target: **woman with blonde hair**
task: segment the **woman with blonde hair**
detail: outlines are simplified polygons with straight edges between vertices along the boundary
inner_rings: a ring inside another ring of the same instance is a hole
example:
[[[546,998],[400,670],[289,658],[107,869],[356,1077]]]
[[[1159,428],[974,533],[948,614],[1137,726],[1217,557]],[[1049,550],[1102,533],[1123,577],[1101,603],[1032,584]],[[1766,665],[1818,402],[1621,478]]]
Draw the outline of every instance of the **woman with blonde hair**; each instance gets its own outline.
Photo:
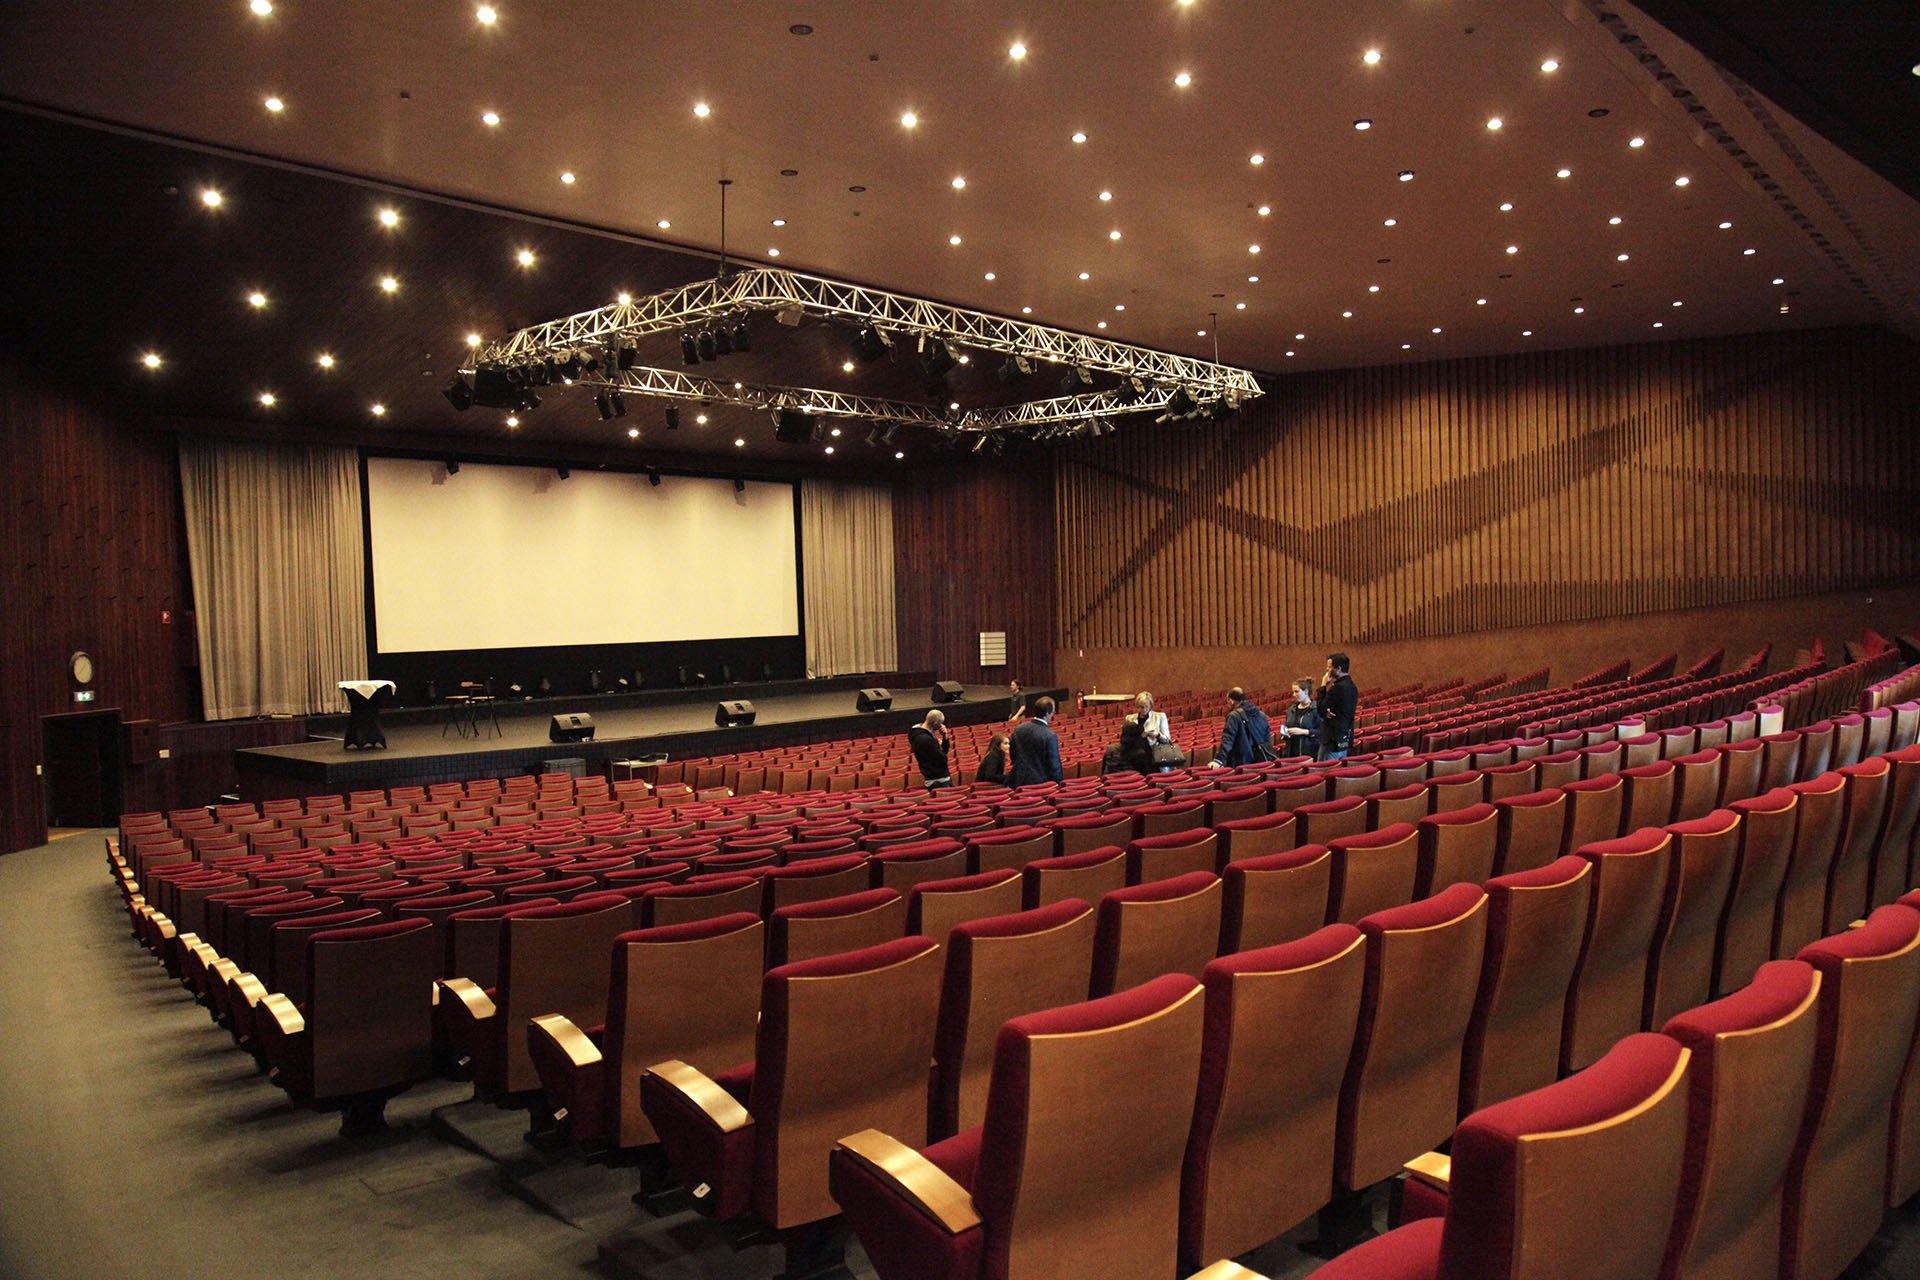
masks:
[[[1135,697],[1136,712],[1130,719],[1138,720],[1149,746],[1155,746],[1172,742],[1168,720],[1165,713],[1154,710],[1154,701],[1152,693],[1142,690]]]

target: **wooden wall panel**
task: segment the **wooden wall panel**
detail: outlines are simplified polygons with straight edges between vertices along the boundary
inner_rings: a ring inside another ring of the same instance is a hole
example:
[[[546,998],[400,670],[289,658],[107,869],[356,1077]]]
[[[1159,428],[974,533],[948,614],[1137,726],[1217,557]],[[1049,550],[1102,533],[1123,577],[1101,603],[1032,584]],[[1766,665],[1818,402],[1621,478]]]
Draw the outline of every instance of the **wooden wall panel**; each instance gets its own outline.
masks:
[[[1058,649],[1370,644],[1890,585],[1920,577],[1920,507],[1913,472],[1920,421],[1920,348],[1882,329],[1812,331],[1308,374],[1279,381],[1227,426],[1134,428],[1060,452],[1055,467],[1058,557]]]
[[[0,612],[0,852],[32,846],[45,840],[41,781],[34,771],[42,752],[41,716],[84,710],[119,708],[124,719],[180,720],[193,713],[190,674],[180,665],[182,612],[189,607],[178,480],[172,437],[126,425],[133,419],[0,362],[0,574],[5,586]],[[76,649],[93,655],[97,668],[95,703],[75,705],[67,662]],[[162,610],[172,611],[173,624],[162,623]]]
[[[896,483],[893,498],[898,664],[903,670],[929,669],[942,679],[993,683],[1017,677],[1029,687],[1052,681],[1055,577],[1053,492],[1047,453],[1030,451],[1012,458],[912,475]],[[977,633],[997,630],[1008,633],[1008,665],[1004,668],[981,668]]]

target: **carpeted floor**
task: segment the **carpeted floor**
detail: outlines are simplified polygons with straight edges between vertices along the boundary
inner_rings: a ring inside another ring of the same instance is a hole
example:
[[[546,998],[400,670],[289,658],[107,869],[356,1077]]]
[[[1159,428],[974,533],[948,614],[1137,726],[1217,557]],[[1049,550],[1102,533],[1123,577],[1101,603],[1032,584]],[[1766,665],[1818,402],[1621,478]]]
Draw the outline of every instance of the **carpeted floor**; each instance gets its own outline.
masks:
[[[203,1280],[352,1276],[423,1280],[603,1276],[674,1280],[767,1280],[781,1261],[772,1246],[733,1249],[712,1225],[690,1213],[656,1220],[631,1204],[635,1172],[538,1152],[522,1140],[525,1116],[473,1103],[470,1086],[441,1082],[416,1088],[389,1106],[390,1133],[369,1141],[340,1139],[335,1117],[294,1110],[192,1000],[128,936],[124,913],[107,879],[101,833],[89,833],[0,858],[0,899],[9,909],[0,944],[0,1274],[10,1280],[74,1280],[181,1275]],[[1847,1274],[1847,1280],[1913,1280],[1920,1275],[1920,1206],[1908,1206]],[[1316,1266],[1288,1238],[1242,1259],[1279,1280],[1299,1280]],[[873,1277],[856,1245],[849,1266],[860,1280]]]

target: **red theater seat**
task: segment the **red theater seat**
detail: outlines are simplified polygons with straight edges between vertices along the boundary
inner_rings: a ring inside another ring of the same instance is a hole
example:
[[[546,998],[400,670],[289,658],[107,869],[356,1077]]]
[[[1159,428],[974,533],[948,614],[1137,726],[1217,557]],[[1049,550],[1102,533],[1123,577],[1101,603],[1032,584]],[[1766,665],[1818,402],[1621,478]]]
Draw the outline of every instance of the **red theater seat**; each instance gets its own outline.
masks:
[[[1300,807],[1293,811],[1300,824],[1300,843],[1330,844],[1334,840],[1347,836],[1362,834],[1366,829],[1367,808],[1365,798],[1348,797]]]
[[[1308,846],[1228,863],[1224,871],[1220,955],[1290,942],[1308,936],[1325,924],[1332,883],[1332,854],[1325,845]]]
[[[1830,870],[1824,917],[1824,933],[1834,933],[1867,914],[1873,877],[1872,857],[1886,811],[1892,767],[1884,757],[1841,766],[1837,771],[1847,779],[1845,817],[1841,840]]]
[[[907,920],[907,902],[891,888],[857,892],[834,898],[802,902],[776,909],[768,918],[768,968],[842,952],[861,950],[903,937]]]
[[[1127,883],[1134,884],[1166,879],[1193,871],[1215,872],[1218,868],[1218,842],[1216,834],[1211,829],[1200,827],[1138,837],[1127,844]]]
[[[1702,818],[1669,824],[1665,829],[1673,837],[1660,919],[1649,955],[1642,1028],[1656,1029],[1670,1018],[1711,998],[1714,957],[1737,860],[1741,818],[1731,810],[1717,809]]]
[[[1673,837],[1663,828],[1643,828],[1629,836],[1589,844],[1576,852],[1594,865],[1588,918],[1580,959],[1569,991],[1561,1054],[1562,1072],[1577,1071],[1597,1061],[1616,1040],[1641,1029],[1649,954],[1657,937]]]
[[[1302,842],[1298,837],[1298,822],[1292,812],[1283,810],[1260,817],[1225,822],[1216,827],[1221,843],[1221,858],[1224,863],[1281,852],[1295,847]]]
[[[1196,977],[1216,954],[1221,922],[1221,881],[1208,872],[1193,872],[1172,879],[1128,887],[1108,893],[1099,901],[1090,993],[1096,999],[1172,972]]]
[[[1412,902],[1418,877],[1420,834],[1413,826],[1403,823],[1381,830],[1333,839],[1327,844],[1332,858],[1332,875],[1327,923],[1354,923],[1365,915]]]
[[[1006,869],[980,874],[941,881],[928,881],[913,886],[907,900],[906,933],[931,937],[943,943],[954,926],[965,921],[1015,913],[1023,908],[1022,873]]]
[[[1793,789],[1782,787],[1727,806],[1741,817],[1740,837],[1735,872],[1721,929],[1715,964],[1714,993],[1721,996],[1742,987],[1771,955],[1774,916],[1792,848],[1797,818],[1798,798]]]
[[[1833,860],[1837,854],[1846,816],[1845,797],[1847,779],[1840,773],[1824,773],[1815,778],[1789,784],[1798,799],[1796,832],[1778,901],[1772,950],[1772,958],[1787,958],[1822,936],[1826,895]]]
[[[1505,797],[1497,801],[1499,841],[1496,861],[1480,879],[1485,879],[1496,871],[1505,874],[1534,870],[1551,864],[1564,853],[1571,808],[1566,790],[1556,788]]]
[[[1029,910],[1073,898],[1095,903],[1108,892],[1124,887],[1127,881],[1127,854],[1122,848],[1112,846],[1063,857],[1036,859],[1022,869],[1023,902]]]

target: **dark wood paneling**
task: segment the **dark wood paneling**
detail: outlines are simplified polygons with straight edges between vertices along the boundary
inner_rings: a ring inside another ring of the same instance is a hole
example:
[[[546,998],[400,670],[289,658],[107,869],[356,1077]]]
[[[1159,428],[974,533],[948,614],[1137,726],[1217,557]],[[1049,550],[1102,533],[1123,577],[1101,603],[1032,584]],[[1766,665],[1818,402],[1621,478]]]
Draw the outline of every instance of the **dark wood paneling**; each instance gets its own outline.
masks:
[[[933,670],[942,678],[970,682],[998,682],[1017,677],[1028,687],[1052,683],[1054,616],[1054,520],[1050,454],[1031,449],[1009,460],[985,462],[965,470],[914,475],[896,483],[893,494],[898,665]],[[979,662],[979,632],[1007,632],[1008,666],[984,669]]]
[[[96,660],[96,707],[120,709],[124,719],[180,720],[193,713],[190,676],[182,666],[176,634],[188,600],[178,479],[172,438],[139,429],[132,418],[71,391],[49,385],[7,360],[0,363],[0,564],[4,564],[5,600],[0,610],[0,850],[28,847],[45,840],[42,794],[35,768],[41,749],[40,717],[88,708],[73,702],[67,660],[75,650],[87,650]],[[162,610],[172,610],[173,624],[162,623]]]
[[[1067,450],[1056,460],[1061,650],[1380,643],[1892,585],[1920,576],[1920,513],[1913,473],[1920,427],[1920,348],[1882,329],[1814,331],[1309,374],[1282,381],[1221,428],[1136,428]]]

